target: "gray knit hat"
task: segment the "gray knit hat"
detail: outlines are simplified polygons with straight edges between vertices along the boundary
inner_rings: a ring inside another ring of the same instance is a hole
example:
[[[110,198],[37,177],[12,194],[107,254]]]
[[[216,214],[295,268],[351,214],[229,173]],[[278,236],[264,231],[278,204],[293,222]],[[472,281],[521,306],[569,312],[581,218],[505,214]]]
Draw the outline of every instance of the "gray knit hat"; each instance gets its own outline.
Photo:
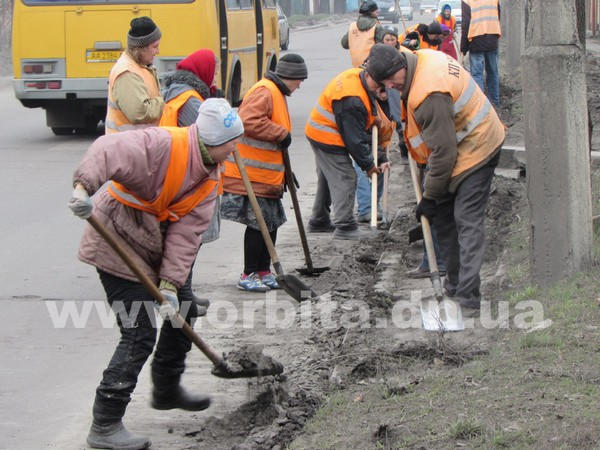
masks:
[[[288,79],[303,80],[307,78],[307,67],[303,58],[297,54],[290,53],[281,57],[276,66],[275,73],[277,75],[281,78]]]
[[[130,22],[130,29],[127,36],[127,44],[129,48],[144,47],[160,39],[162,35],[160,30],[150,17],[144,16],[143,17],[135,18]]]
[[[392,46],[378,43],[371,48],[366,65],[366,70],[373,79],[379,83],[392,76],[397,72],[407,66],[406,59],[397,49]]]
[[[224,98],[209,98],[203,102],[199,108],[196,124],[198,136],[206,146],[218,146],[230,141],[240,136],[244,133],[244,129],[242,121],[235,109],[234,110]]]

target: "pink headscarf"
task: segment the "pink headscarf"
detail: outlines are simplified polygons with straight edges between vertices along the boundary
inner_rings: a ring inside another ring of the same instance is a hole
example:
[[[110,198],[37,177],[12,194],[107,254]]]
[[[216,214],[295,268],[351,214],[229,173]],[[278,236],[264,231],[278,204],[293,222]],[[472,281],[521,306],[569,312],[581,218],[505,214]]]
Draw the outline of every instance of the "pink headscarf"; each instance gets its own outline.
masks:
[[[206,49],[200,49],[188,56],[177,64],[176,67],[179,70],[185,70],[193,73],[200,79],[210,88],[211,94],[214,94],[217,86],[213,84],[216,64],[216,57],[212,50]]]

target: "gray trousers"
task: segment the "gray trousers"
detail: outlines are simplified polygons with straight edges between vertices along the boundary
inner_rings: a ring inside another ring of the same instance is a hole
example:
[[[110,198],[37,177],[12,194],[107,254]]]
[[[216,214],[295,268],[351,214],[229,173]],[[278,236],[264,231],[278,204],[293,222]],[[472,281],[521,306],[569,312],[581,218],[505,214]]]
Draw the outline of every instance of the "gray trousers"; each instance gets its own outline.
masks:
[[[448,202],[443,203],[438,206],[434,220],[437,236],[441,251],[445,255],[446,269],[446,277],[444,285],[449,294],[465,300],[480,301],[481,297],[480,288],[481,283],[479,273],[483,263],[484,251],[484,218],[495,168],[498,162],[499,153],[486,164],[466,177],[461,183]]]
[[[359,228],[353,214],[356,189],[356,174],[349,154],[339,154],[329,153],[319,149],[311,143],[315,156],[318,183],[310,223],[315,226],[326,225],[332,222],[337,229],[350,231]],[[333,210],[333,220],[330,219],[330,210]]]

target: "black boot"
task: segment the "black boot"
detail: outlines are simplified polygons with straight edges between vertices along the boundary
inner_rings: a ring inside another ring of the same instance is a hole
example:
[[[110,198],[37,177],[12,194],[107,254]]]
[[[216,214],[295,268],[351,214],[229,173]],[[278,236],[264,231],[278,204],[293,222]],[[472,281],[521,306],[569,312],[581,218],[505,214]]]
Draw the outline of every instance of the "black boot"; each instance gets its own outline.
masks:
[[[91,448],[122,450],[138,450],[150,448],[151,444],[150,439],[144,436],[136,435],[131,433],[126,429],[121,421],[105,425],[93,423],[87,438],[87,443]]]
[[[208,408],[212,402],[209,396],[188,394],[179,384],[173,386],[159,386],[155,384],[153,391],[151,404],[152,408],[159,410],[181,409],[189,411],[200,411]]]

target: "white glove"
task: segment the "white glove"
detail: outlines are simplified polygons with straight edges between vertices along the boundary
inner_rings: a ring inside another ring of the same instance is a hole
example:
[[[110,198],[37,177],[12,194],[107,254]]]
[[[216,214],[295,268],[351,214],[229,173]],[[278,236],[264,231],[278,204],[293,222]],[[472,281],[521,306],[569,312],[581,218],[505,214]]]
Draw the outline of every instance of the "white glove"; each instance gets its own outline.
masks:
[[[174,316],[179,309],[179,304],[177,295],[176,288],[173,284],[168,282],[164,280],[161,280],[159,287],[161,293],[166,301],[160,305],[157,304],[157,308],[159,313],[164,320],[169,319]]]
[[[76,188],[73,190],[72,195],[68,205],[72,211],[74,215],[82,219],[88,219],[92,215],[93,205],[92,201],[85,189],[79,184],[78,184]]]

